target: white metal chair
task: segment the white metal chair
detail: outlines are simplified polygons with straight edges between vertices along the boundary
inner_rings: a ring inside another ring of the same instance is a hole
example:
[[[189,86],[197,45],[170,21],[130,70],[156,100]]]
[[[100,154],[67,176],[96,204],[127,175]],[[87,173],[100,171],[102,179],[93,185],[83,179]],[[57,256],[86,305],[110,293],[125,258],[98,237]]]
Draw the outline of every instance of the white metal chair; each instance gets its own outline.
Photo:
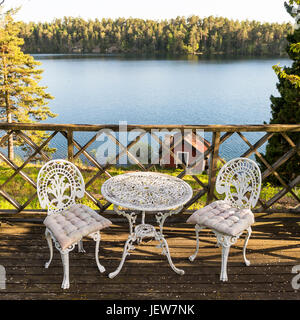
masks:
[[[49,268],[53,255],[52,239],[54,242],[55,246],[60,252],[63,264],[64,274],[62,285],[63,290],[69,288],[69,252],[73,250],[78,243],[78,252],[85,252],[83,248],[82,238],[86,236],[90,237],[96,242],[95,255],[97,265],[100,272],[104,272],[105,268],[100,264],[98,255],[100,240],[100,230],[111,225],[111,221],[103,217],[87,206],[80,204],[76,204],[75,198],[83,198],[85,191],[85,187],[83,178],[77,167],[69,161],[59,159],[50,161],[43,166],[39,172],[37,180],[37,191],[40,204],[42,208],[47,208],[48,214],[44,221],[46,227],[45,234],[50,251],[50,260],[45,264],[45,268]]]
[[[261,173],[257,164],[252,160],[245,158],[236,158],[225,164],[221,169],[217,177],[216,184],[216,189],[219,194],[225,193],[225,199],[216,201],[196,211],[188,218],[187,223],[195,224],[196,238],[196,250],[194,254],[189,257],[190,261],[194,261],[198,253],[199,247],[199,234],[200,230],[207,228],[211,229],[216,236],[218,246],[222,246],[222,261],[220,279],[222,281],[227,281],[227,263],[230,246],[236,243],[241,234],[247,229],[247,234],[243,249],[243,255],[246,266],[250,266],[250,261],[246,259],[246,247],[252,231],[251,226],[254,222],[254,216],[251,210],[256,204],[259,198],[261,186]]]

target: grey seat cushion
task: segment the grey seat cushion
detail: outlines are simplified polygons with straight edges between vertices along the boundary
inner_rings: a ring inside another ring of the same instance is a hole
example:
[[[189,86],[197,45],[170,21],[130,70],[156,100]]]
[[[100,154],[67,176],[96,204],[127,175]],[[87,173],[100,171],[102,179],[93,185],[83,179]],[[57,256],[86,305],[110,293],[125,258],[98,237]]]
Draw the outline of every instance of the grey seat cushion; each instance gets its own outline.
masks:
[[[45,218],[44,223],[46,226],[52,233],[61,246],[62,250],[67,248],[74,243],[78,242],[81,238],[90,234],[98,231],[107,227],[111,225],[111,221],[98,214],[93,210],[86,205],[78,204],[74,204],[68,209],[60,213],[54,213],[50,215]]]
[[[250,209],[240,209],[233,207],[227,202],[223,200],[218,200],[196,211],[188,218],[187,223],[196,224],[206,227],[231,236],[235,236],[244,231],[255,222],[254,215]]]

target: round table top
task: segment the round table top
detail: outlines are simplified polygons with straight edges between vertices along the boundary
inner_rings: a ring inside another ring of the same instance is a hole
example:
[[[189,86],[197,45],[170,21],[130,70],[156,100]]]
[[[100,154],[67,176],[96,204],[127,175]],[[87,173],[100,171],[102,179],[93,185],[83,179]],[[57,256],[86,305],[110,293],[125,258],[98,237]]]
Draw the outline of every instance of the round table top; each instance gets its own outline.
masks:
[[[110,202],[121,207],[141,211],[162,211],[175,209],[183,205],[190,200],[193,194],[191,186],[181,179],[165,174],[150,172],[133,172],[115,176],[104,182],[101,188],[102,195]]]

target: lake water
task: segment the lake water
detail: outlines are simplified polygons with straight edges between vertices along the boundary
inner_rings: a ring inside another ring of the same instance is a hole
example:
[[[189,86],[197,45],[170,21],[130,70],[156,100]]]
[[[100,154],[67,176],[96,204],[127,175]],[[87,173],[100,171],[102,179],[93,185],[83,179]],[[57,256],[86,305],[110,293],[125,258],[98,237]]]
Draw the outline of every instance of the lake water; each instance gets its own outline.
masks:
[[[278,95],[276,84],[278,80],[272,68],[273,64],[290,65],[290,60],[284,58],[264,59],[159,59],[145,58],[141,59],[133,58],[98,56],[46,55],[35,55],[35,59],[41,61],[44,70],[42,84],[48,86],[47,91],[52,94],[55,98],[49,105],[52,111],[59,114],[56,118],[45,121],[55,123],[92,124],[117,124],[121,121],[126,121],[130,124],[261,124],[270,120],[270,94]],[[241,139],[236,136],[222,147],[222,156],[229,159],[240,154],[248,148]],[[250,134],[249,139],[255,141],[257,134]]]

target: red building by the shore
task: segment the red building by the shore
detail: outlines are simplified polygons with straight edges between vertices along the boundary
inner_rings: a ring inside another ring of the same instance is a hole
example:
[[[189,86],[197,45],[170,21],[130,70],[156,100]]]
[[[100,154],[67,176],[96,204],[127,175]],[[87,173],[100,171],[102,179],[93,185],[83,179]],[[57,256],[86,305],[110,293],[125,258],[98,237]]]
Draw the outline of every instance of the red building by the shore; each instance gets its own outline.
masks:
[[[166,168],[175,168],[179,165],[183,163],[188,167],[194,163],[196,159],[201,159],[201,154],[203,157],[201,161],[197,160],[197,165],[193,167],[193,171],[200,173],[206,170],[208,166],[209,158],[204,158],[204,154],[206,150],[210,147],[210,142],[200,136],[192,132],[181,136],[181,133],[177,133],[173,135],[166,135],[164,138],[164,143],[169,146],[169,145],[175,156],[171,154],[162,156],[161,161],[161,165]],[[175,142],[175,147],[173,146]]]

